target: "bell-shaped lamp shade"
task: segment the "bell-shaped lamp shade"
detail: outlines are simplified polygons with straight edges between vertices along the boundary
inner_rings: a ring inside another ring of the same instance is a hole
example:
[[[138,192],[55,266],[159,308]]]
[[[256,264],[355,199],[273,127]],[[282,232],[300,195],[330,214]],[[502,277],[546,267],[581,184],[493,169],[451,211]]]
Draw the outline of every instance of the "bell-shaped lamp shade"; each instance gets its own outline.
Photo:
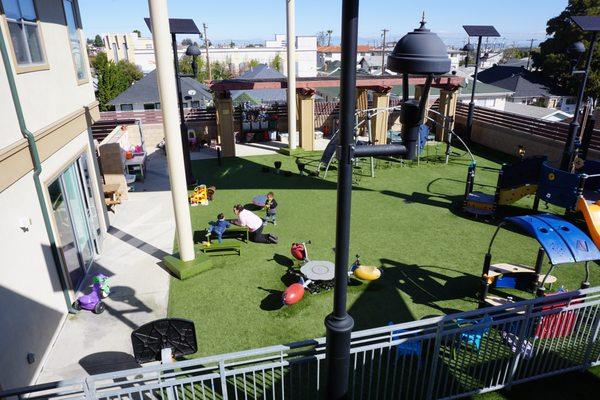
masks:
[[[467,43],[462,49],[462,51],[467,52],[469,53],[474,51],[474,47],[471,43]]]
[[[449,72],[451,67],[451,62],[448,56],[446,47],[438,35],[425,28],[425,21],[422,21],[420,27],[412,32],[408,33],[398,41],[393,51],[388,57],[387,68],[398,73],[404,73],[420,75],[440,75]]]
[[[574,57],[578,57],[585,53],[586,49],[584,43],[580,41],[577,41],[570,46],[568,50],[569,54]]]
[[[197,56],[201,55],[201,50],[197,45],[193,44],[187,47],[185,54],[188,56]]]

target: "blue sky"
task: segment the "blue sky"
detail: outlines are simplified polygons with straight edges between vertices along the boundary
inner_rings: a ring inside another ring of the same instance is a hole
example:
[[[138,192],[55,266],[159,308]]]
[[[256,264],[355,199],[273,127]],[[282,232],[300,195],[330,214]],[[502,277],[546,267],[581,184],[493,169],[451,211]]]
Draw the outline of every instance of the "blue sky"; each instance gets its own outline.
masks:
[[[544,39],[547,20],[561,12],[567,6],[567,0],[372,0],[362,0],[360,8],[359,34],[362,42],[378,41],[383,28],[390,29],[391,38],[398,38],[418,25],[421,12],[425,11],[429,28],[436,32],[449,44],[461,44],[465,39],[462,24],[494,24],[507,44],[517,43],[522,44],[529,38]],[[202,22],[208,23],[209,37],[214,41],[261,41],[285,30],[285,0],[228,0],[224,1],[182,0],[169,0],[169,17],[193,18],[200,27]],[[103,32],[127,32],[139,28],[145,36],[149,33],[142,19],[148,15],[148,0],[79,0],[84,27],[88,37]],[[332,29],[335,42],[340,35],[341,0],[296,0],[296,15],[297,35],[311,35],[322,30]]]

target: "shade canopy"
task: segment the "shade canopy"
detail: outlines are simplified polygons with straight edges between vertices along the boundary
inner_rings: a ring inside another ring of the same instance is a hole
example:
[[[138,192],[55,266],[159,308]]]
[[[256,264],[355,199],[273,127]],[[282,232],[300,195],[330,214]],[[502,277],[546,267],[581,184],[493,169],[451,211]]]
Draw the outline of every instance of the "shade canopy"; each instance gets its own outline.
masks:
[[[387,68],[395,72],[400,73],[427,75],[432,74],[437,75],[444,74],[450,71],[451,66],[451,62],[448,56],[446,47],[438,35],[425,28],[425,21],[423,20],[420,27],[408,33],[398,41],[393,51],[388,57]]]

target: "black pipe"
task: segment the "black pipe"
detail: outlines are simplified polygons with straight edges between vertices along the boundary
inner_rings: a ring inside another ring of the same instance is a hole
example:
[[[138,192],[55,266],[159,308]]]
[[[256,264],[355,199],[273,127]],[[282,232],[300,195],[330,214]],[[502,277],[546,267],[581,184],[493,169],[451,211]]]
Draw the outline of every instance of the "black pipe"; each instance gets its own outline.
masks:
[[[409,77],[408,73],[403,73],[402,78],[403,79],[402,84],[403,101],[405,102],[409,100]]]
[[[586,64],[583,78],[581,83],[572,121],[569,126],[568,136],[565,144],[561,161],[560,169],[564,171],[569,171],[573,156],[575,141],[579,131],[580,126],[579,119],[579,115],[582,102],[589,73],[591,62],[594,54],[594,50],[598,32],[594,32],[590,43],[590,47]]]
[[[335,279],[333,312],[325,318],[326,336],[326,355],[327,371],[326,398],[334,400],[347,398],[349,381],[350,349],[351,332],[355,322],[346,310],[347,292],[347,271],[349,259],[350,226],[352,179],[352,164],[351,147],[354,136],[354,119],[356,107],[356,62],[357,52],[359,0],[343,0],[342,9],[341,34],[342,40],[341,45],[342,57],[340,91],[340,119],[341,125],[338,152],[339,156],[337,198],[336,225]]]
[[[402,156],[406,155],[407,151],[406,146],[398,144],[388,144],[384,145],[361,145],[354,148],[354,157],[374,157],[397,156]]]
[[[532,283],[532,292],[535,292],[539,282],[539,278],[541,274],[542,270],[543,263],[545,255],[545,250],[541,247],[539,247],[537,255],[534,270],[535,271],[534,275],[534,279]]]
[[[180,79],[181,79],[179,66],[179,62],[177,50],[176,34],[172,33],[171,35],[172,39],[172,47],[174,55],[174,62],[176,82],[177,93],[180,121],[180,130],[182,142],[182,147],[184,159],[184,166],[187,186],[195,185],[195,179],[192,172],[191,161],[187,128],[185,121],[182,98],[181,84]]]
[[[466,124],[465,135],[467,140],[471,139],[472,128],[474,112],[474,99],[478,74],[480,58],[480,53],[482,41],[482,37],[480,35],[478,41],[476,57],[476,61],[471,96]]]
[[[586,161],[589,149],[589,148],[593,134],[596,120],[591,113],[588,117],[586,124],[586,128],[584,131],[582,138],[580,150],[580,158]]]

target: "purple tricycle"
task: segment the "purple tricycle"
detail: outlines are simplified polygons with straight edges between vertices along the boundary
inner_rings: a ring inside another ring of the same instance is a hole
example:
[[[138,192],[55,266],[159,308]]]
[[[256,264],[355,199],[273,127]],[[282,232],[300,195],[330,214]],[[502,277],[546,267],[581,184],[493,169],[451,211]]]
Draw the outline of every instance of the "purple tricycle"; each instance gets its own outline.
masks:
[[[84,309],[89,310],[96,314],[104,312],[105,306],[102,299],[107,297],[110,293],[110,288],[108,284],[108,278],[102,274],[99,274],[93,277],[93,288],[91,294],[80,296],[72,305],[75,310],[79,310]]]

